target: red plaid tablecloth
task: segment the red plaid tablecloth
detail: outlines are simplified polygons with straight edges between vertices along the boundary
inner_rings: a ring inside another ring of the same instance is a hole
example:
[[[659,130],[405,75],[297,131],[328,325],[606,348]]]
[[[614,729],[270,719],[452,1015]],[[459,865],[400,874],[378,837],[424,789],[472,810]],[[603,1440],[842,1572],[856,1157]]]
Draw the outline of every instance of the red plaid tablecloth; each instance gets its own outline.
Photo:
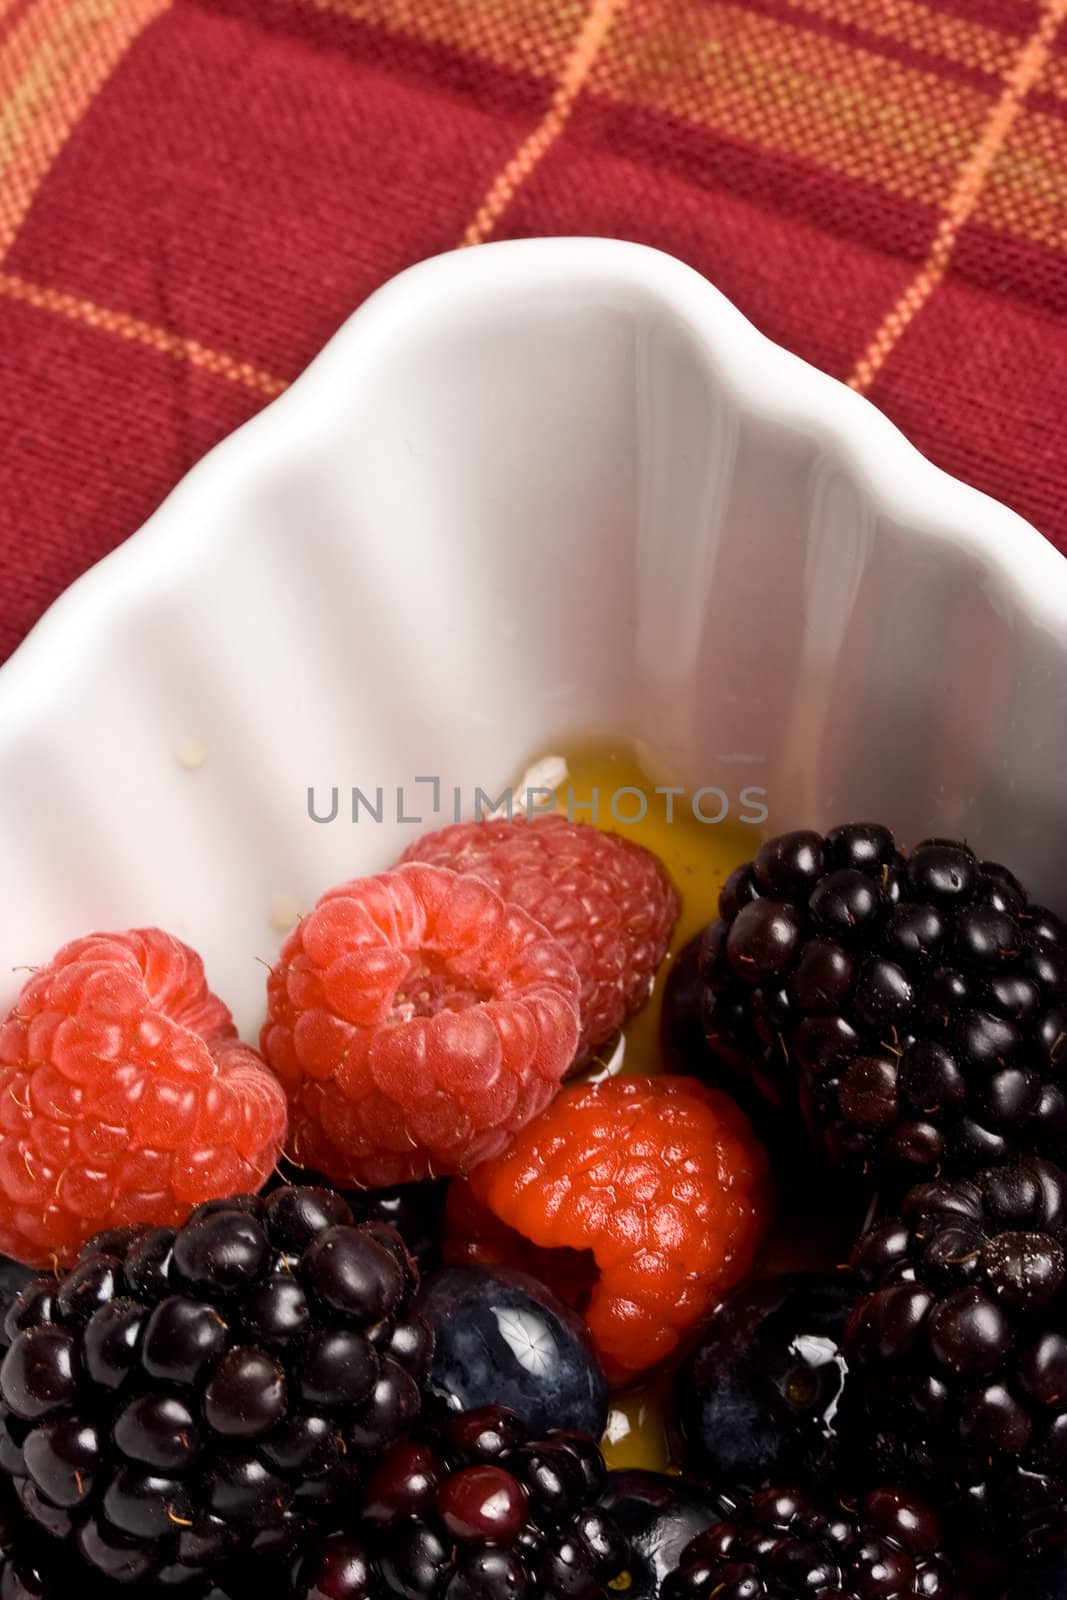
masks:
[[[380,282],[412,261],[463,243],[511,235],[586,233],[637,239],[676,253],[713,279],[766,333],[870,394],[936,462],[1007,501],[1067,548],[1067,0],[0,0],[0,659],[66,582],[132,531],[200,454],[284,387],[341,321]]]

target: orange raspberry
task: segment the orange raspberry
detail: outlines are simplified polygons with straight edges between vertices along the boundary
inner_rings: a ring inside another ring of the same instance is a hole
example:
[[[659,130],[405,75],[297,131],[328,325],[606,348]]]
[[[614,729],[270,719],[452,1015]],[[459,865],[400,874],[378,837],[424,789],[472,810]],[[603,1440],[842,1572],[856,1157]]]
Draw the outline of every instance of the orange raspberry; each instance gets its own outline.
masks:
[[[540,1250],[590,1251],[596,1272],[584,1312],[608,1375],[623,1381],[668,1357],[732,1285],[748,1273],[769,1217],[770,1187],[766,1156],[742,1110],[727,1096],[681,1076],[654,1079],[616,1078],[595,1086],[575,1084],[516,1136],[502,1155],[477,1167],[465,1186],[454,1183],[450,1205],[452,1254],[457,1252],[457,1223],[470,1220],[472,1199]],[[567,1277],[575,1282],[573,1255],[569,1256]]]

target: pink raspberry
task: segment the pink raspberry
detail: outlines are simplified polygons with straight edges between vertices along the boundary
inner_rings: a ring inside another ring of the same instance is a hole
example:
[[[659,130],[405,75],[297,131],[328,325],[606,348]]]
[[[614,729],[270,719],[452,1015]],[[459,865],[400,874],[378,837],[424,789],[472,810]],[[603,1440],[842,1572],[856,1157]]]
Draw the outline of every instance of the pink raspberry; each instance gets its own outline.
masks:
[[[264,1053],[282,1081],[290,1101],[290,1154],[299,1164],[316,1169],[339,1185],[376,1187],[465,1170],[503,1149],[509,1138],[549,1103],[572,1059],[578,1035],[578,982],[572,959],[538,923],[477,879],[436,867],[412,865],[331,888],[289,937],[268,982],[268,1017],[261,1040]]]
[[[106,1227],[131,1223],[178,1225],[201,1201],[259,1187],[275,1165],[285,1134],[285,1095],[260,1058],[240,1042],[228,1008],[208,989],[200,956],[161,929],[144,929],[116,934],[94,934],[67,945],[30,979],[0,1030],[0,1250],[34,1266],[69,1263],[88,1236]]]
[[[679,911],[679,900],[660,862],[651,852],[629,840],[555,814],[531,820],[521,819],[455,824],[419,839],[405,851],[404,861],[423,861],[476,875],[540,922],[572,954],[581,984],[581,1035],[574,1066],[584,1065],[648,999],[656,973],[664,958]]]

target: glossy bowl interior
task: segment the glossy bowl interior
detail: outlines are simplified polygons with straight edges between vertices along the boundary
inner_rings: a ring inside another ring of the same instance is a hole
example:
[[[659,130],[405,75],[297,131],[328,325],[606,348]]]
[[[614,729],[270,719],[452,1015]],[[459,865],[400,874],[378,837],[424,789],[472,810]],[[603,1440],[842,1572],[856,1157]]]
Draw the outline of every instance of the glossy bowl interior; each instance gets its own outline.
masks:
[[[552,239],[500,244],[428,261],[391,282],[350,319],[295,387],[198,464],[138,535],[72,587],[0,673],[0,1004],[10,1003],[29,965],[88,928],[160,923],[194,942],[248,1034],[259,1024],[264,973],[286,926],[331,880],[392,862],[417,825],[397,820],[396,787],[426,826],[449,819],[455,785],[469,813],[475,785],[494,792],[563,737],[598,731],[638,739],[663,782],[722,788],[735,819],[742,788],[765,790],[769,829],[879,817],[910,841],[931,833],[965,834],[982,853],[1007,859],[1052,904],[1067,905],[1067,563],[1016,515],[928,465],[871,405],[762,338],[705,280],[664,255],[623,242]],[[349,820],[351,787],[382,796],[382,822]],[[324,815],[337,787],[337,820],[310,820],[308,789]],[[438,778],[443,810],[434,817],[431,786],[415,779]]]

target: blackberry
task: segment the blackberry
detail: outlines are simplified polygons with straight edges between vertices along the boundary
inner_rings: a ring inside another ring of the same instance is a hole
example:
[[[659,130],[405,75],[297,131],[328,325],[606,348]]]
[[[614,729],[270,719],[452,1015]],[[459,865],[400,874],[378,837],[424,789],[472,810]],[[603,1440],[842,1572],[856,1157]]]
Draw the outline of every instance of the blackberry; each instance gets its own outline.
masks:
[[[345,1192],[356,1222],[383,1222],[393,1227],[401,1235],[423,1274],[440,1263],[442,1234],[445,1215],[445,1192],[447,1180],[430,1180],[390,1188]]]
[[[1036,1156],[964,1178],[919,1184],[904,1198],[899,1217],[880,1222],[860,1238],[852,1263],[868,1291],[853,1310],[845,1336],[851,1363],[847,1397],[858,1436],[865,1438],[881,1470],[916,1470],[936,1482],[945,1504],[975,1511],[996,1534],[1038,1549],[1063,1526],[1067,1501],[1067,1174]]]
[[[596,1503],[607,1477],[601,1453],[591,1437],[561,1430],[533,1438],[516,1413],[494,1406],[448,1416],[434,1432],[389,1448],[364,1489],[361,1516],[306,1548],[296,1571],[296,1600],[362,1600],[367,1595],[386,1600],[572,1600],[606,1600],[609,1585],[626,1571],[630,1550],[611,1516]],[[330,1585],[330,1575],[347,1561],[350,1565],[349,1582]]]
[[[35,1280],[20,1295],[6,1318],[0,1384],[0,1467],[14,1479],[26,1515],[48,1534],[74,1545],[89,1568],[119,1582],[175,1581],[201,1571],[214,1573],[236,1554],[280,1555],[349,1493],[363,1466],[412,1425],[420,1409],[420,1386],[433,1352],[430,1332],[412,1309],[418,1273],[398,1233],[382,1224],[354,1225],[347,1202],[330,1191],[291,1187],[277,1190],[264,1200],[248,1196],[205,1203],[181,1229],[133,1227],[113,1230],[89,1241],[69,1274]]]
[[[830,1600],[904,1600],[908,1595],[930,1600],[964,1600],[950,1561],[940,1550],[941,1526],[937,1514],[924,1502],[893,1488],[876,1489],[857,1502],[816,1503],[803,1489],[771,1488],[760,1492],[727,1513],[725,1520],[693,1539],[661,1591],[663,1600],[797,1600],[802,1596]]]
[[[401,1236],[422,1273],[439,1264],[442,1228],[444,1221],[446,1180],[426,1180],[412,1183],[362,1190],[338,1190],[349,1205],[354,1222],[383,1222],[393,1227]],[[320,1173],[297,1166],[283,1155],[263,1191],[268,1195],[277,1188],[291,1186],[335,1189],[334,1185]]]
[[[705,932],[701,956],[706,1038],[726,1062],[754,1076],[765,1094],[783,1104],[798,1099],[817,1142],[837,1163],[901,1185],[938,1172],[972,1170],[1033,1153],[1055,1157],[1067,1142],[1067,928],[1051,913],[1032,903],[1007,868],[978,858],[964,843],[929,839],[904,856],[887,828],[856,823],[827,833],[793,832],[770,840],[724,883],[717,920]]]

